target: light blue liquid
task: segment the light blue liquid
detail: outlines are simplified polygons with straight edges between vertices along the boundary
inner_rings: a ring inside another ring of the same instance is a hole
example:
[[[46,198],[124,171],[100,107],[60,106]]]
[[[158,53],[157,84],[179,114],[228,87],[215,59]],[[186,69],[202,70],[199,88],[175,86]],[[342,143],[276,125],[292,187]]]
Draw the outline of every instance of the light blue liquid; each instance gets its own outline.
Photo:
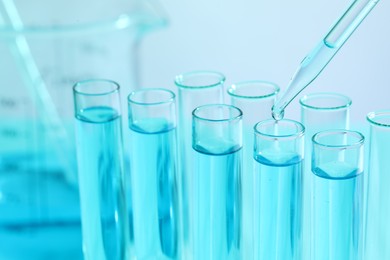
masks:
[[[362,228],[362,203],[363,181],[361,172],[345,163],[339,162],[335,162],[317,166],[319,167],[313,169],[314,176],[313,197],[313,209],[312,220],[313,228],[312,237],[314,246],[312,252],[312,258],[317,260],[326,259],[355,260],[360,259]]]
[[[77,133],[77,148],[81,210],[84,255],[86,259],[96,260],[105,259],[125,259],[127,248],[127,231],[126,210],[125,197],[123,183],[121,128],[120,116],[112,109],[108,107],[94,107],[83,110],[77,117],[76,127]]]
[[[132,180],[132,188],[134,228],[134,240],[135,252],[137,259],[175,259],[178,255],[178,229],[177,174],[177,165],[176,128],[163,119],[155,119],[151,120],[138,121],[137,124],[130,125],[130,160]]]
[[[207,260],[212,259],[235,259],[239,252],[240,243],[239,238],[240,231],[241,199],[241,186],[240,188],[242,150],[238,147],[224,146],[228,149],[221,147],[222,153],[215,154],[200,146],[194,147],[196,153],[194,163],[195,170],[192,183],[193,191],[192,196],[190,199],[193,215],[192,226],[193,224],[193,259],[203,259]]]
[[[254,167],[256,180],[255,195],[258,202],[258,207],[255,211],[257,221],[255,221],[255,259],[268,260],[281,259],[279,260],[292,259],[300,259],[301,255],[301,225],[302,203],[302,161],[300,156],[294,154],[269,156],[263,154],[255,156],[255,165]]]
[[[242,193],[241,192],[242,200],[241,231],[241,236],[240,240],[241,246],[240,250],[241,254],[240,259],[254,259],[254,247],[255,235],[257,235],[254,231],[254,225],[255,217],[254,213],[255,205],[254,196],[255,198],[254,189],[254,175],[253,166],[254,168],[253,151],[254,141],[253,126],[249,127],[244,125],[243,130],[243,169],[241,181]]]

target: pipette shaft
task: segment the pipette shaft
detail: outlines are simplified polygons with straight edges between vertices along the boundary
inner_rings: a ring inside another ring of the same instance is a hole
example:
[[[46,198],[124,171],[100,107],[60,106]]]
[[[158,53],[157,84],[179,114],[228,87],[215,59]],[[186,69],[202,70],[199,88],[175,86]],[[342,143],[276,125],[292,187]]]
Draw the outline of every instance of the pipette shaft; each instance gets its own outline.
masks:
[[[281,97],[277,99],[272,109],[272,115],[274,119],[279,120],[283,118],[284,110],[291,101],[318,76],[356,29],[364,19],[376,5],[380,0],[355,0],[352,3],[317,46],[304,58],[299,67],[291,79],[285,92]]]

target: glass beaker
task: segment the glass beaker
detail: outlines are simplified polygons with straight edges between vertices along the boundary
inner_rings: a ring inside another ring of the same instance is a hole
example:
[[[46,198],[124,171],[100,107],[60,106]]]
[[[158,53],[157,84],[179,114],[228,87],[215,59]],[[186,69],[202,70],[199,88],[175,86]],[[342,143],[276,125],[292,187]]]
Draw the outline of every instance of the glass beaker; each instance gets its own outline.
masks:
[[[253,145],[254,141],[253,128],[256,123],[271,117],[271,111],[276,95],[279,91],[279,88],[276,84],[266,81],[255,80],[236,83],[230,86],[227,91],[230,97],[230,101],[232,105],[239,108],[243,113],[243,172],[241,180],[242,188],[242,210],[241,249],[242,259],[253,259],[254,241],[254,236],[253,221],[255,205],[253,203],[254,193],[253,189],[254,183],[253,160]]]
[[[134,242],[135,258],[140,259],[177,259],[180,255],[178,241],[179,216],[177,186],[177,144],[176,119],[175,94],[168,90],[151,88],[132,92],[128,98],[129,126],[129,149],[132,186],[131,185],[134,235]]]
[[[389,158],[390,148],[390,110],[382,110],[373,112],[367,114],[367,120],[370,125],[369,154],[368,176],[367,179],[368,183],[366,211],[365,240],[364,259],[390,259],[390,250],[389,246],[390,240],[390,231],[388,223],[390,215],[390,208],[389,191],[390,179],[389,175],[390,171],[390,162]]]
[[[0,144],[0,192],[3,196],[0,202],[0,215],[8,214],[14,207],[20,210],[19,216],[25,220],[24,224],[7,221],[4,225],[12,224],[15,228],[7,231],[0,230],[0,236],[5,236],[4,240],[10,243],[0,245],[0,254],[6,251],[13,251],[12,255],[3,257],[12,259],[14,254],[39,251],[46,256],[58,251],[62,255],[70,255],[68,259],[81,255],[80,214],[78,202],[72,88],[77,81],[89,78],[113,78],[123,86],[123,90],[128,93],[139,86],[137,70],[139,46],[144,34],[165,24],[167,20],[158,8],[158,2],[153,0],[121,0],[83,1],[71,0],[53,1],[47,0],[25,1],[8,0],[0,2]],[[56,231],[48,235],[45,228],[51,228]],[[38,241],[51,246],[40,247]],[[62,242],[65,235],[68,242]],[[75,234],[70,234],[71,226]],[[123,106],[128,102],[122,102]]]
[[[125,183],[123,161],[123,150],[119,85],[113,81],[103,80],[89,80],[76,83],[74,87],[74,95],[76,126],[77,148],[77,157],[81,211],[83,243],[83,251],[85,259],[111,259],[126,260],[129,254],[128,225],[125,195]]]
[[[194,178],[192,173],[193,169],[192,160],[193,162],[194,152],[192,148],[192,113],[195,108],[203,105],[223,102],[223,96],[225,76],[219,72],[207,71],[194,71],[178,75],[175,79],[175,84],[178,88],[178,131],[179,153],[179,176],[178,180],[179,198],[183,226],[180,228],[182,233],[180,241],[182,242],[183,257],[186,259],[190,258],[189,252],[191,251],[188,231],[193,214],[188,207],[189,200],[191,199],[188,194],[192,193],[192,188],[191,184]]]
[[[313,247],[311,251],[311,259],[321,260],[322,259],[332,259],[355,260],[361,259],[363,224],[363,172],[364,136],[358,132],[346,130],[327,130],[315,134],[312,139],[313,148],[312,157],[313,186],[312,221],[313,230],[312,231]]]
[[[327,92],[325,93],[314,93],[306,95],[300,99],[301,113],[301,122],[305,127],[305,158],[311,158],[312,148],[312,144],[311,140],[314,134],[321,131],[332,129],[349,129],[349,119],[350,109],[352,102],[349,97],[337,93]],[[311,159],[306,159],[304,166],[303,189],[303,224],[302,228],[303,236],[303,259],[307,260],[311,259],[310,251],[311,247],[310,245],[313,240],[310,233],[312,228],[310,212],[311,214],[312,183]]]
[[[194,167],[189,204],[193,217],[190,223],[190,234],[192,238],[192,250],[191,259],[235,259],[239,257],[240,241],[239,241],[241,217],[241,189],[242,161],[242,111],[233,106],[220,104],[211,104],[196,108],[193,112],[193,131],[192,146],[195,152]]]
[[[255,233],[255,248],[254,259],[301,259],[301,251],[302,243],[301,239],[302,189],[302,171],[304,151],[304,134],[305,128],[301,123],[291,120],[285,119],[277,121],[271,119],[262,121],[255,125],[254,130],[255,137],[253,159],[254,157],[254,173],[255,179],[254,183],[255,205],[254,227]]]

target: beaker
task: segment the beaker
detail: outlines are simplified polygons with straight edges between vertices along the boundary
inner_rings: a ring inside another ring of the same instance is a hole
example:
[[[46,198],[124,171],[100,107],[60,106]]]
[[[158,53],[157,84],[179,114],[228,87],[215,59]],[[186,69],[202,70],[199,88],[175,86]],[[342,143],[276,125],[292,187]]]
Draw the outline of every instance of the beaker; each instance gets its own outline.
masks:
[[[363,174],[364,136],[358,132],[347,130],[327,130],[315,134],[312,139],[313,148],[312,157],[313,186],[312,223],[313,229],[312,231],[313,247],[311,251],[311,259],[317,260],[326,259],[361,260],[363,221]]]
[[[195,108],[203,105],[223,102],[223,96],[225,76],[219,72],[209,71],[193,71],[178,75],[175,79],[175,84],[178,89],[178,132],[179,154],[179,176],[178,180],[179,198],[183,227],[180,228],[182,233],[180,241],[182,242],[183,258],[187,259],[191,256],[187,255],[191,251],[188,230],[193,214],[188,207],[189,199],[188,195],[192,193],[191,188],[191,184],[193,181],[193,163],[194,153],[192,147],[192,113]]]
[[[0,192],[2,196],[0,203],[0,215],[8,214],[15,206],[19,211],[18,215],[26,221],[23,225],[16,221],[4,223],[16,227],[5,232],[13,239],[0,239],[11,243],[0,243],[0,255],[6,251],[13,251],[12,255],[3,257],[12,259],[19,252],[36,252],[40,249],[46,257],[59,251],[61,255],[72,255],[66,258],[71,259],[75,258],[74,250],[81,256],[80,215],[78,201],[73,109],[72,86],[78,81],[90,78],[113,78],[121,84],[125,93],[139,87],[138,70],[138,49],[144,34],[165,24],[166,20],[158,5],[157,0],[148,0],[80,1],[74,0],[52,1],[48,0],[26,1],[6,0],[0,2],[0,147]],[[54,232],[48,235],[44,228],[53,228]],[[38,241],[51,246],[40,247]],[[6,235],[1,227],[0,236]],[[65,235],[68,243],[61,242]],[[74,231],[74,235],[70,234],[70,225]],[[37,242],[38,246],[29,246]],[[24,231],[30,227],[29,232]]]
[[[190,224],[190,233],[192,237],[192,250],[191,259],[237,259],[239,255],[240,243],[239,239],[241,224],[241,191],[242,159],[242,112],[237,107],[221,104],[211,104],[196,108],[193,112],[193,131],[192,146],[195,152],[193,177],[190,183],[192,187],[189,202],[193,218]]]
[[[277,85],[271,82],[256,80],[236,83],[230,86],[227,91],[230,97],[230,101],[232,105],[238,107],[243,113],[243,172],[241,180],[242,190],[242,214],[241,245],[242,249],[241,251],[243,259],[253,259],[254,241],[254,231],[253,227],[254,215],[254,193],[253,189],[254,183],[253,160],[253,145],[254,141],[253,128],[256,123],[271,117],[270,112],[279,89]]]
[[[85,259],[117,259],[122,260],[127,259],[129,253],[128,228],[127,214],[125,196],[125,181],[123,161],[123,151],[121,117],[119,85],[115,82],[107,80],[88,80],[77,83],[73,89],[74,95],[77,145],[76,143],[81,213],[83,244],[83,251]]]
[[[301,238],[302,206],[302,173],[304,150],[304,134],[305,128],[301,123],[287,119],[276,121],[271,119],[257,123],[254,128],[254,133],[255,137],[253,159],[254,157],[254,174],[255,214],[254,218],[255,242],[254,259],[301,259],[301,254],[302,242]]]
[[[128,97],[129,127],[128,133],[130,136],[128,145],[129,149],[131,172],[131,178],[132,208],[134,224],[134,242],[135,258],[140,259],[175,259],[179,258],[178,236],[179,218],[178,210],[177,175],[178,170],[177,161],[177,144],[175,94],[167,89],[150,88],[132,92]]]
[[[390,110],[381,110],[372,112],[367,115],[367,120],[370,125],[369,154],[368,176],[367,178],[368,184],[366,208],[365,247],[364,254],[366,259],[390,259],[390,250],[389,246],[390,240],[390,230],[388,225],[390,214],[389,186],[390,184],[390,162],[389,158],[390,148]]]
[[[303,187],[303,224],[302,228],[303,236],[303,259],[307,260],[311,259],[310,251],[311,247],[310,245],[313,240],[310,236],[311,226],[311,214],[312,194],[312,179],[311,162],[312,144],[311,140],[314,134],[321,131],[332,129],[349,129],[349,119],[350,109],[352,102],[350,98],[344,95],[337,93],[328,92],[324,93],[314,93],[306,95],[300,99],[301,113],[301,122],[305,127],[305,158],[309,158],[305,162],[304,166]]]

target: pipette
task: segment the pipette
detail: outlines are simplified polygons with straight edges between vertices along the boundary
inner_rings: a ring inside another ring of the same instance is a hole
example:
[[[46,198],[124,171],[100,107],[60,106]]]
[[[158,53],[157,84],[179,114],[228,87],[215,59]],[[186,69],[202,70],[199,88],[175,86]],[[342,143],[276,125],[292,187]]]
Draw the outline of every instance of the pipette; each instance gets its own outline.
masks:
[[[281,120],[284,115],[284,110],[289,103],[320,74],[327,65],[364,19],[380,0],[354,0],[340,18],[321,41],[303,60],[290,81],[286,90],[282,96],[277,99],[272,109],[272,115],[275,120]]]

